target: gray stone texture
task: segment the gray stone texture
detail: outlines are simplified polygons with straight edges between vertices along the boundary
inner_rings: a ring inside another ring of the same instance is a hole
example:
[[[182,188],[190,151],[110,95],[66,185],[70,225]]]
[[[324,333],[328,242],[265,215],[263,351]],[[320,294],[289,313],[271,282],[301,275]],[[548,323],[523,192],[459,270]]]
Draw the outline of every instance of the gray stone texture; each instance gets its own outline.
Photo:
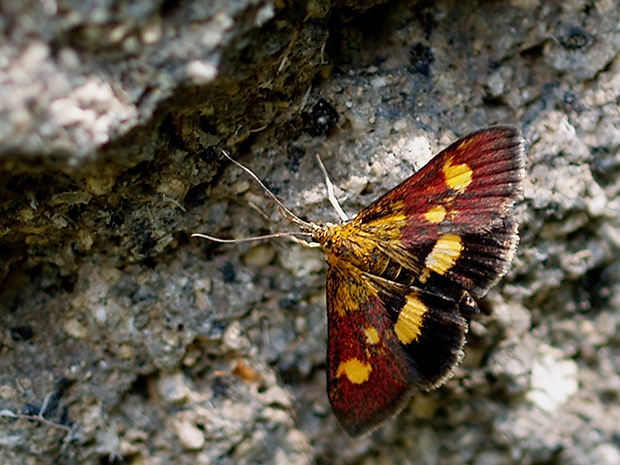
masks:
[[[620,465],[620,6],[618,0],[576,1],[415,2],[285,1],[3,0],[0,6],[0,456],[5,464],[333,464]],[[483,314],[473,319],[464,362],[443,388],[416,396],[408,408],[369,436],[350,440],[332,415],[325,390],[325,265],[321,252],[286,240],[223,246],[189,237],[197,231],[224,237],[241,237],[294,229],[250,178],[218,155],[222,148],[251,167],[296,214],[313,221],[336,221],[314,154],[321,154],[345,211],[352,215],[417,170],[436,152],[467,132],[495,123],[511,123],[521,128],[527,141],[527,178],[518,211],[522,241],[510,272],[481,303]],[[338,126],[326,135],[311,135],[303,115],[322,97],[339,112]]]

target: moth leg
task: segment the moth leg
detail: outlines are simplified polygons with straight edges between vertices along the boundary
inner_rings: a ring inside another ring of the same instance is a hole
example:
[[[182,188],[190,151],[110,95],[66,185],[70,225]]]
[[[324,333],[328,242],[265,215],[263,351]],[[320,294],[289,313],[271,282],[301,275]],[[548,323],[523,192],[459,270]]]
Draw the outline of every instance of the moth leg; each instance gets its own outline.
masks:
[[[335,196],[333,184],[330,179],[326,169],[318,153],[316,155],[320,167],[325,177],[325,181],[327,189],[328,194],[328,198],[330,202],[343,222],[349,219],[347,215],[342,208],[339,203]]]
[[[290,240],[305,247],[312,248],[320,248],[322,244],[314,242],[309,242],[306,240],[304,240],[294,236],[288,236]]]

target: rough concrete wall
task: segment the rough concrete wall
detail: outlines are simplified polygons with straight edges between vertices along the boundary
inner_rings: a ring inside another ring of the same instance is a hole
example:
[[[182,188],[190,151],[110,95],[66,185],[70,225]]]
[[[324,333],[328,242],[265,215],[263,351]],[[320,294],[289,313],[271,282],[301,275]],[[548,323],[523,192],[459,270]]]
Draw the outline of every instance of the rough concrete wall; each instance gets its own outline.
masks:
[[[617,1],[389,2],[182,1],[93,2],[0,2],[0,206],[0,278],[0,454],[6,463],[235,463],[590,464],[620,464],[620,311],[619,225],[620,159],[620,6]],[[481,304],[485,314],[473,320],[464,361],[453,379],[437,391],[417,395],[403,413],[366,438],[352,440],[341,430],[331,412],[325,391],[325,265],[321,252],[285,240],[223,247],[188,237],[194,230],[234,238],[293,228],[249,178],[217,155],[222,147],[252,167],[295,213],[314,221],[335,221],[314,155],[321,153],[345,210],[351,215],[404,179],[448,143],[474,129],[495,123],[513,123],[522,129],[529,149],[524,198],[518,207],[522,241],[511,271]],[[339,125],[326,136],[303,115],[322,97],[339,113]]]

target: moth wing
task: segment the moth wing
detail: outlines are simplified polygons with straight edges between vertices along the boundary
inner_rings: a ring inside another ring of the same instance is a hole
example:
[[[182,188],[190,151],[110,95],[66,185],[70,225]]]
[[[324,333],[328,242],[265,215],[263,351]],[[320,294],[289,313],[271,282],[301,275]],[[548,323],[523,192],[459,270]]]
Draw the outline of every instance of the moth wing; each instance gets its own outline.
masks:
[[[381,241],[379,246],[389,257],[428,280],[443,277],[469,291],[476,297],[482,297],[506,272],[515,252],[518,242],[517,225],[513,215],[513,206],[521,191],[524,169],[523,141],[518,130],[508,126],[496,126],[472,133],[443,150],[411,177],[364,209],[354,220],[360,229],[375,234],[396,218],[402,219],[398,240]]]
[[[453,368],[462,359],[467,323],[457,313],[459,303],[394,283],[383,282],[350,265],[341,262],[329,267],[327,279],[328,341],[327,366],[327,392],[335,415],[346,431],[352,436],[361,435],[377,427],[384,421],[399,412],[410,399],[415,389],[431,389],[442,383],[451,373]]]

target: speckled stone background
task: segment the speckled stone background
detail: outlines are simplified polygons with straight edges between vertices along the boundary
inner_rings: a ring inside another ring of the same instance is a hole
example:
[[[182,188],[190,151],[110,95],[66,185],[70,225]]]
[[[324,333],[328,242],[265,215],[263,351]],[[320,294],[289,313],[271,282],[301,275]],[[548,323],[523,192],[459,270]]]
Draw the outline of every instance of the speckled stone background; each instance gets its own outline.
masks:
[[[620,6],[618,0],[566,1],[515,0],[490,2],[333,0],[139,1],[0,1],[0,455],[3,464],[329,464],[620,465]],[[472,322],[464,363],[441,389],[416,396],[402,414],[363,439],[349,439],[332,416],[325,391],[325,265],[321,252],[286,240],[228,246],[190,238],[196,230],[231,238],[292,229],[252,180],[218,156],[222,148],[252,167],[295,213],[314,221],[335,221],[314,154],[321,153],[345,210],[351,215],[407,177],[441,148],[470,131],[494,123],[513,123],[522,129],[529,150],[524,197],[518,207],[522,241],[511,271],[481,303],[484,313]],[[323,97],[339,114],[338,126],[324,136],[304,116]]]

